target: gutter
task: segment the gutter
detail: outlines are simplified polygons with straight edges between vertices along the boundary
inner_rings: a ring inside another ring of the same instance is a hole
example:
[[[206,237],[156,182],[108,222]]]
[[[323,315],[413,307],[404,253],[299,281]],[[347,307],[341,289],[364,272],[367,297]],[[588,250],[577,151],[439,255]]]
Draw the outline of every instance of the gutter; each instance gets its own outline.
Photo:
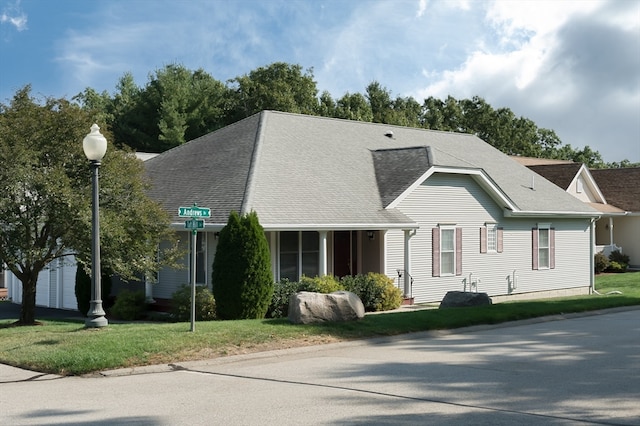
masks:
[[[570,211],[566,212],[548,211],[513,211],[505,208],[504,213],[504,217],[530,217],[534,218],[538,217],[542,217],[575,218],[594,218],[599,219],[603,214],[594,210],[594,213],[588,212],[576,212]]]

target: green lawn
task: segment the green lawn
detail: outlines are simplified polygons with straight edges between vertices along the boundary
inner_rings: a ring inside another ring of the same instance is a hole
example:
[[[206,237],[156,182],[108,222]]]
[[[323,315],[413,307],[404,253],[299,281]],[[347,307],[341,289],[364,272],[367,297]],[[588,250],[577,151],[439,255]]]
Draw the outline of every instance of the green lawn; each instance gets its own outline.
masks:
[[[429,330],[455,328],[479,324],[490,324],[562,313],[577,312],[640,304],[640,272],[602,275],[596,276],[596,290],[602,295],[595,295],[556,299],[503,303],[481,308],[434,309],[374,315],[369,315],[357,322],[310,325],[292,325],[286,319],[198,322],[195,333],[189,333],[189,323],[147,323],[111,324],[103,329],[84,329],[84,322],[56,321],[43,321],[45,325],[29,327],[10,327],[12,321],[0,321],[0,362],[47,373],[78,375],[108,369],[209,358],[259,351]],[[609,292],[620,292],[623,294],[605,294]]]

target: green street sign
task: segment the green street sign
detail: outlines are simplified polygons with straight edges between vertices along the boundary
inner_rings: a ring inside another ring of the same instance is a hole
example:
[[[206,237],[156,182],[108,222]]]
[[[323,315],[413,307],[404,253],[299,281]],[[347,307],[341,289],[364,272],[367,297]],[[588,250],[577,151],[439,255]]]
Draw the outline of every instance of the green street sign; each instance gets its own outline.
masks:
[[[189,217],[210,218],[210,208],[206,208],[198,207],[195,205],[191,207],[179,207],[178,213],[179,217]]]
[[[185,228],[188,229],[192,230],[203,229],[205,224],[204,220],[196,219],[191,219],[186,221],[185,222]]]

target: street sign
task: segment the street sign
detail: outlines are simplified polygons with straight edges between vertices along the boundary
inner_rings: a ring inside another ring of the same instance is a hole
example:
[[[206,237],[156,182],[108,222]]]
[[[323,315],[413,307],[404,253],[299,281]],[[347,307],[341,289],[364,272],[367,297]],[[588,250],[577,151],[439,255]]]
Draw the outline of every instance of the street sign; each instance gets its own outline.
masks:
[[[179,207],[178,213],[179,217],[189,217],[210,218],[210,208],[206,208],[198,207],[195,205],[191,207]]]
[[[185,221],[185,228],[190,230],[203,229],[205,224],[204,220],[196,219],[192,219]]]

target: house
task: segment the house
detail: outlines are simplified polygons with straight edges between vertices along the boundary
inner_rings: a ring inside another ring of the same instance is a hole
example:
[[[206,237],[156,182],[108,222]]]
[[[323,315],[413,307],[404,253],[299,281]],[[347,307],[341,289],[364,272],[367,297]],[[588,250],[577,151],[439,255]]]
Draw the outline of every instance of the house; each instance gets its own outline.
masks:
[[[592,169],[591,173],[607,201],[625,212],[623,215],[615,215],[609,224],[610,229],[604,231],[615,237],[615,242],[623,248],[622,252],[630,256],[630,267],[640,270],[640,168],[602,169]]]
[[[517,161],[559,186],[570,194],[594,208],[601,213],[601,217],[596,223],[596,252],[601,251],[607,255],[613,251],[618,250],[630,256],[630,266],[635,269],[640,268],[640,168],[596,169],[588,170],[584,164],[564,161],[552,161],[515,157]]]
[[[173,226],[179,231],[181,244],[187,250],[191,242],[184,218],[178,216],[179,207],[195,205],[212,209],[196,241],[196,281],[211,286],[211,267],[215,254],[218,234],[232,210],[242,213],[256,211],[269,242],[274,280],[329,274],[340,276],[379,271],[395,279],[407,299],[416,303],[440,301],[448,290],[485,291],[496,300],[588,293],[593,286],[594,222],[600,213],[473,135],[443,132],[269,111],[265,111],[163,153],[144,163],[152,184],[151,195],[171,213]],[[189,270],[163,269],[153,287],[153,298],[166,301],[181,284],[188,284],[191,274]]]

